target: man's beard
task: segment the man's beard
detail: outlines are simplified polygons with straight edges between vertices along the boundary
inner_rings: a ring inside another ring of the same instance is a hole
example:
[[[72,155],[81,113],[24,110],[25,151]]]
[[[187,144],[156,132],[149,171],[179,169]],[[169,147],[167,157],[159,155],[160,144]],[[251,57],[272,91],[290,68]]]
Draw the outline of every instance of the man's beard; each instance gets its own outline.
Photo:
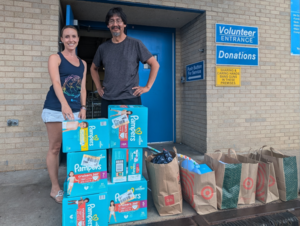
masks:
[[[112,32],[113,36],[117,37],[120,36],[121,33],[119,32]]]
[[[121,32],[114,32],[112,31],[113,36],[117,36],[116,37],[120,36]],[[113,26],[112,29],[113,31],[116,27],[117,28],[120,30],[120,27],[118,26]]]

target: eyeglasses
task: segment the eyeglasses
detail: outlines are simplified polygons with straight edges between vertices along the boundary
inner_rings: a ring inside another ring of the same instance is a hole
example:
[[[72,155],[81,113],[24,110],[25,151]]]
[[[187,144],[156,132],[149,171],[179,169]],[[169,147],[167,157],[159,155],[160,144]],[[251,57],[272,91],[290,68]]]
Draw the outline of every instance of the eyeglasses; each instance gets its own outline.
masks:
[[[115,23],[120,24],[122,24],[124,22],[120,19],[116,19],[118,20],[109,20],[109,24],[111,25]]]

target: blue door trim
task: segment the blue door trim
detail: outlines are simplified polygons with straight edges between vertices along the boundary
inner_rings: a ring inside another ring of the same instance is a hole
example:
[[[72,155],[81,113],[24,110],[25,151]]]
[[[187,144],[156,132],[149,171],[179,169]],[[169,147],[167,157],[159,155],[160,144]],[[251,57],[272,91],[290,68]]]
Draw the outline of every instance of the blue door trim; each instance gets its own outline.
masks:
[[[200,13],[204,13],[205,11],[206,10],[193,9],[183,8],[168,6],[157,5],[151,4],[141,3],[131,2],[127,2],[115,0],[77,0],[80,1],[97,2],[101,3],[114,4],[122,5],[135,6],[149,8],[153,8],[170,10],[179,11],[189,12]]]

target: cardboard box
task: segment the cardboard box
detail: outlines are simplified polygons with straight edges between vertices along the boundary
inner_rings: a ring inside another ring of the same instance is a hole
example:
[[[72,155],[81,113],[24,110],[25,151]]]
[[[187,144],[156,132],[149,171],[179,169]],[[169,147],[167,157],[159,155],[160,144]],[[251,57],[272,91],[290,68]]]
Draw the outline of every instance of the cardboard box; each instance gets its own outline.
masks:
[[[108,210],[107,206],[109,205],[107,193],[103,193],[97,194],[74,197],[67,197],[65,192],[63,199],[62,206],[62,225],[65,226],[108,226]]]
[[[127,150],[128,158],[127,156],[128,161],[127,180],[128,181],[137,181],[141,180],[142,176],[143,162],[143,149],[141,148],[128,148]]]
[[[109,166],[109,172],[111,176],[111,179],[113,183],[121,182],[125,182],[127,181],[126,172],[127,160],[127,156],[126,149],[116,148],[114,149],[110,149],[108,150]]]
[[[70,121],[64,121],[62,124],[63,152],[74,152],[94,150],[105,149],[109,148],[109,136],[108,119],[84,119],[86,120]]]
[[[108,111],[109,120],[110,138],[110,147],[112,148],[147,147],[148,118],[148,108],[140,105],[110,105]]]
[[[67,153],[67,178],[66,180],[67,184],[67,188],[66,192],[67,196],[78,196],[82,195],[98,193],[103,192],[107,192],[107,167],[106,150],[100,150],[96,151]]]
[[[109,224],[112,224],[128,222],[147,219],[147,182],[143,176],[141,181],[128,182],[122,183],[111,183],[110,178],[108,184],[109,194],[108,192],[109,208],[108,218]]]

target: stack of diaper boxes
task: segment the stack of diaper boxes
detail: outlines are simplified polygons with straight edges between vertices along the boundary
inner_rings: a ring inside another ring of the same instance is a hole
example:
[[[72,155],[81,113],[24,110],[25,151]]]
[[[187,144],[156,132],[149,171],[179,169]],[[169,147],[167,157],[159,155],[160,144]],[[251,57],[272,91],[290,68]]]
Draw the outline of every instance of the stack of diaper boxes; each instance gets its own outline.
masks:
[[[67,178],[64,185],[63,212],[63,226],[74,225],[86,226],[85,225],[95,226],[119,223],[147,219],[147,181],[142,177],[143,151],[143,147],[147,147],[148,113],[148,108],[141,106],[122,105],[120,106],[109,106],[109,119],[94,119],[74,121],[65,121],[62,126],[63,138],[63,152],[67,153]],[[111,175],[106,175],[108,170]]]
[[[107,180],[107,160],[106,149],[109,148],[109,128],[107,119],[93,119],[91,120],[68,121],[62,122],[63,146],[63,152],[67,153],[67,178],[64,184],[63,211],[62,218],[63,226],[76,225],[84,226],[88,225],[93,226],[103,226],[108,225],[108,209],[109,203],[107,191],[108,191]]]
[[[146,107],[134,105],[110,105],[108,111],[108,115],[110,135],[110,148],[108,151],[108,168],[109,174],[108,178],[109,216],[109,224],[121,223],[139,220],[147,219],[147,181],[142,177],[143,151],[143,147],[147,147],[148,115],[148,110]]]

